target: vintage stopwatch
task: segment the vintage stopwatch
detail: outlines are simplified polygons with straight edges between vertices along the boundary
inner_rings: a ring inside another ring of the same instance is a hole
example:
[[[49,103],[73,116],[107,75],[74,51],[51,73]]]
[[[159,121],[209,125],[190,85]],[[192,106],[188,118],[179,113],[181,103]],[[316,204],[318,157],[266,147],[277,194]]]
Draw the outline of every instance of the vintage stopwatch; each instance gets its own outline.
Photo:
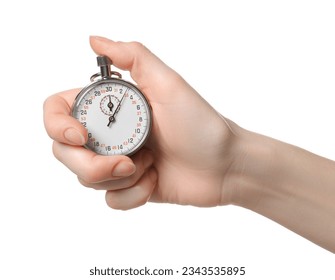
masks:
[[[123,80],[120,73],[112,71],[110,67],[112,62],[107,56],[97,56],[97,63],[100,68],[100,73],[94,74],[91,78],[92,83],[81,90],[75,99],[72,108],[72,116],[78,120],[88,131],[88,141],[84,146],[100,155],[131,155],[138,151],[144,144],[148,138],[150,133],[152,122],[151,108],[144,94],[133,84],[127,81]]]

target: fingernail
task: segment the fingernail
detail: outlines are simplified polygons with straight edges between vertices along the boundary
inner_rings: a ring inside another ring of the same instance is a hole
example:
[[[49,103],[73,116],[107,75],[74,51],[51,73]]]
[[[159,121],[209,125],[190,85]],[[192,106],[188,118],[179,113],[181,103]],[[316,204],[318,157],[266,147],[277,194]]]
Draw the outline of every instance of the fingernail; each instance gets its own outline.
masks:
[[[136,170],[136,166],[133,163],[129,162],[125,162],[121,161],[123,162],[118,163],[115,168],[114,168],[112,172],[112,176],[119,177],[124,177],[132,175]]]
[[[91,35],[90,38],[91,39],[98,40],[96,41],[106,42],[111,41],[109,39],[104,37],[100,36]]]
[[[77,130],[74,128],[69,128],[64,132],[64,136],[66,140],[72,144],[79,145],[84,145],[85,143],[85,139],[83,135]]]

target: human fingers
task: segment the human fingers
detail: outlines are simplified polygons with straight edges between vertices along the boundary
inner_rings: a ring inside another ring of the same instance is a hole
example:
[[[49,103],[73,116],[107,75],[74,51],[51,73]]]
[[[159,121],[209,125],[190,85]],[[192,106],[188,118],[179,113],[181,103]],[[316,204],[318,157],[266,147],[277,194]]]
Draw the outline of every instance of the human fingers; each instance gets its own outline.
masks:
[[[64,164],[80,178],[86,182],[98,182],[117,179],[129,176],[135,173],[136,167],[129,157],[120,155],[112,156],[102,156],[80,146],[72,146],[55,141],[53,145],[53,151],[56,158]]]
[[[135,184],[143,175],[152,164],[154,159],[151,151],[143,149],[132,157],[132,160],[136,167],[136,171],[130,176],[119,178],[116,181],[114,177],[111,180],[95,182],[89,182],[79,177],[78,178],[81,184],[87,187],[93,188],[97,190],[115,190],[129,187]]]
[[[80,146],[85,144],[87,140],[87,132],[85,128],[80,123],[80,122],[71,116],[71,109],[72,103],[76,96],[80,90],[78,89],[73,89],[57,94],[51,96],[46,99],[43,107],[44,113],[43,117],[46,130],[49,136],[56,141],[64,143],[71,145],[78,145]]]
[[[150,168],[141,178],[135,185],[129,188],[119,190],[109,191],[106,192],[106,202],[108,206],[115,209],[126,210],[138,207],[146,203],[150,198],[151,194],[155,188],[157,181],[157,173],[154,168]]]
[[[164,92],[161,90],[164,86],[165,92],[169,93],[169,100],[171,97],[171,93],[175,92],[177,87],[181,85],[187,85],[187,83],[173,70],[164,63],[148,49],[140,43],[136,42],[115,42],[109,39],[102,37],[93,36],[89,38],[92,49],[98,54],[108,56],[112,61],[115,66],[121,69],[129,71],[132,77],[141,89],[148,95],[149,99],[157,98],[157,93],[160,93],[160,98],[164,98]]]

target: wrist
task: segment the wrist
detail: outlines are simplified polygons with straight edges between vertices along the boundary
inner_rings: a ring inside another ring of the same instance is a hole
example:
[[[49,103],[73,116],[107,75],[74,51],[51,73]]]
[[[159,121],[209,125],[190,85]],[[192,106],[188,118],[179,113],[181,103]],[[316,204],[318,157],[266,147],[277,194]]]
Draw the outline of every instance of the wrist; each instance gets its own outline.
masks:
[[[227,173],[225,180],[226,193],[229,194],[229,203],[249,209],[270,219],[323,247],[335,253],[335,244],[334,240],[335,230],[334,218],[335,214],[335,195],[334,188],[335,176],[334,172],[335,162],[321,157],[295,146],[278,141],[274,139],[237,128],[234,134],[235,138],[233,151],[234,161]]]
[[[269,196],[273,196],[276,188],[275,184],[280,184],[280,175],[281,173],[278,161],[280,160],[280,152],[279,150],[280,142],[271,138],[255,133],[251,132],[239,127],[234,128],[235,140],[233,149],[234,151],[234,161],[230,168],[225,181],[227,188],[228,186],[230,197],[230,204],[240,206],[258,212],[258,208],[262,200],[266,200]]]

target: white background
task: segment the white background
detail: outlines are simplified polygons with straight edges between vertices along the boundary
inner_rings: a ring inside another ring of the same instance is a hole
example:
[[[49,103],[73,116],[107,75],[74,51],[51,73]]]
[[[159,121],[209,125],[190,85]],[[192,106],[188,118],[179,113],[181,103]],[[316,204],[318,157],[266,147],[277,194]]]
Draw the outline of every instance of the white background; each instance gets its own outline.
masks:
[[[84,188],[77,181],[76,176],[54,158],[51,151],[51,142],[44,130],[42,118],[42,104],[46,97],[56,92],[86,85],[91,74],[97,72],[95,56],[88,43],[88,35],[101,35],[117,40],[142,42],[170,66],[176,70],[220,112],[243,127],[290,143],[335,160],[334,104],[335,82],[335,5],[333,1],[171,1],[51,1],[1,1],[0,8],[1,51],[0,56],[1,85],[0,98],[1,135],[0,242],[0,279],[107,279],[111,277],[89,277],[89,269],[110,267],[125,268],[132,267],[171,268],[181,271],[182,266],[246,266],[247,275],[235,279],[335,279],[334,255],[267,219],[247,210],[231,206],[206,209],[168,205],[148,204],[143,207],[125,212],[109,209],[104,203],[104,193]],[[198,276],[164,278],[197,280]],[[205,279],[223,279],[209,276]]]

